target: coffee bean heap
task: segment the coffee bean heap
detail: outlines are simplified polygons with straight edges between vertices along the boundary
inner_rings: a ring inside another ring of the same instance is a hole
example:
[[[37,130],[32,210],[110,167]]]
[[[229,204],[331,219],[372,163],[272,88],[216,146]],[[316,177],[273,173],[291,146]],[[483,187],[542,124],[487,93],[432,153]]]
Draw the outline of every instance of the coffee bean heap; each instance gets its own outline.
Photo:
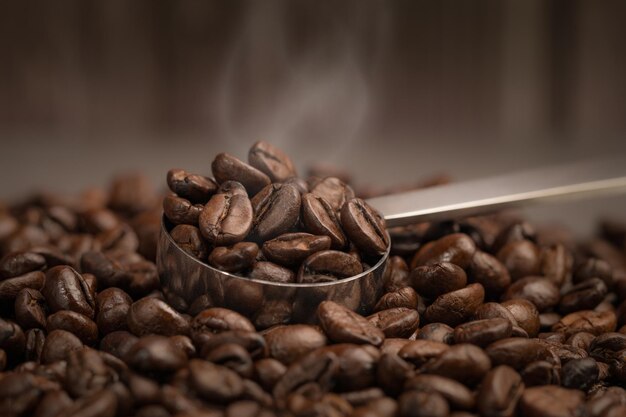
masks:
[[[218,154],[212,162],[212,173],[215,180],[178,169],[169,170],[166,183],[174,194],[164,198],[164,213],[169,222],[170,236],[187,253],[223,271],[253,278],[288,283],[313,283],[333,281],[359,274],[377,262],[386,252],[389,242],[383,217],[361,199],[355,197],[355,191],[337,177],[312,177],[307,180],[298,177],[294,164],[287,155],[267,142],[259,141],[250,148],[246,163],[226,153]]]
[[[614,417],[626,414],[626,225],[604,221],[598,237],[581,244],[555,229],[536,229],[523,220],[508,213],[390,229],[393,250],[383,280],[385,291],[369,316],[362,316],[333,301],[320,302],[315,324],[293,323],[260,330],[244,315],[219,306],[181,313],[165,303],[154,261],[161,216],[159,198],[140,175],[115,179],[108,192],[94,189],[73,200],[44,194],[12,207],[0,206],[0,416],[92,416],[269,417],[273,416],[386,417],[438,416],[535,417]],[[204,178],[184,174],[176,192],[190,202],[181,215],[204,211],[211,199],[229,215],[239,212],[249,197],[243,186],[224,180],[232,175],[216,176],[219,186]],[[243,237],[277,231],[273,222],[242,232],[236,215],[229,221],[216,221],[212,233],[226,251],[250,241],[228,241],[236,232]],[[268,256],[263,246],[251,257],[253,265],[262,263],[294,268],[312,255],[290,247]],[[260,194],[267,185],[254,175],[238,177]],[[341,201],[312,194],[308,196],[324,207]],[[357,259],[346,243],[338,253]],[[276,167],[271,181],[286,179]],[[287,179],[271,190],[302,181]],[[274,259],[258,261],[259,253]],[[317,232],[310,235],[331,238],[328,234]]]

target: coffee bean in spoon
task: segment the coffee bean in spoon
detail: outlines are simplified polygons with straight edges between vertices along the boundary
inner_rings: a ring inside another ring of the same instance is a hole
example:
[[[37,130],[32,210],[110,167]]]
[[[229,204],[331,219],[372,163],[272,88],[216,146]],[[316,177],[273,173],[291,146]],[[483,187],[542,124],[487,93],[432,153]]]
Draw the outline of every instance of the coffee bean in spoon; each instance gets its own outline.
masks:
[[[247,196],[236,194],[228,194],[218,193],[213,196],[205,206],[199,218],[199,228],[204,238],[211,244],[217,246],[226,246],[234,244],[245,239],[251,229],[253,220],[253,211],[250,201]]]
[[[231,180],[239,182],[244,186],[250,196],[253,196],[263,188],[271,183],[270,178],[264,173],[229,154],[225,153],[219,153],[212,162],[212,172],[218,184]]]
[[[272,182],[283,182],[290,178],[298,176],[295,167],[291,159],[281,150],[267,142],[263,141],[257,141],[250,149],[248,155],[248,160],[251,165],[269,176]]]

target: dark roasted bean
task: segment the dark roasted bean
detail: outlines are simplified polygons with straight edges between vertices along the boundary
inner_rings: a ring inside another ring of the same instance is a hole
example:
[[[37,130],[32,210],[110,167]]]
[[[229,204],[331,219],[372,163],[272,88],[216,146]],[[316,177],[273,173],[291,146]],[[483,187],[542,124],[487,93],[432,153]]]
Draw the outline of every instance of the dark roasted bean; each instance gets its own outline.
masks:
[[[477,407],[481,414],[486,417],[513,417],[517,404],[522,395],[524,389],[524,385],[520,376],[517,372],[508,366],[503,365],[494,368],[488,372],[483,380],[477,396]]]
[[[271,392],[276,383],[287,370],[286,366],[281,362],[272,358],[265,358],[259,360],[254,363],[255,371],[255,378],[266,391]]]
[[[534,361],[548,360],[552,360],[553,357],[548,344],[538,339],[530,339],[515,337],[499,340],[489,345],[485,350],[494,365],[508,365],[518,370],[523,368],[527,364]]]
[[[257,257],[259,249],[256,243],[250,242],[240,242],[228,247],[221,246],[213,249],[208,258],[208,263],[218,269],[231,273],[244,271],[252,265]]]
[[[58,266],[47,270],[45,282],[42,292],[51,311],[54,312],[61,310],[71,310],[84,315],[90,318],[94,318],[95,301],[85,280],[80,274],[70,267],[64,266]]]
[[[239,182],[245,187],[249,195],[254,195],[259,192],[262,188],[270,184],[271,182],[270,178],[261,171],[226,153],[219,153],[212,162],[212,172],[218,184],[231,180]]]
[[[163,301],[153,297],[145,297],[135,302],[130,306],[127,319],[128,328],[134,334],[138,336],[142,336],[150,334],[158,334],[168,336],[180,334],[187,335],[190,331],[190,325],[188,320]]]
[[[467,283],[467,277],[465,271],[457,265],[447,262],[419,266],[411,272],[409,277],[411,284],[419,294],[429,298],[434,299],[441,295],[464,288]]]
[[[187,364],[187,357],[184,352],[180,349],[167,337],[155,335],[151,335],[140,338],[132,345],[124,355],[124,360],[129,366],[138,371],[146,374],[157,373],[172,373],[183,367]]]
[[[379,311],[366,318],[369,322],[381,330],[382,330],[386,337],[397,338],[408,338],[416,331],[419,325],[419,313],[414,309],[402,307],[398,307]]]
[[[318,236],[306,233],[287,233],[265,242],[262,247],[263,253],[270,261],[287,266],[298,266],[308,257],[313,254],[320,251],[329,250],[331,246],[331,239],[327,236]]]
[[[101,350],[121,359],[124,358],[126,354],[130,349],[139,339],[128,331],[121,330],[112,332],[103,337],[99,346]]]
[[[416,310],[418,308],[419,298],[418,294],[410,287],[403,287],[395,291],[387,293],[380,298],[374,308],[375,311],[379,311],[392,308],[400,308],[398,307],[408,308]]]
[[[421,374],[410,379],[405,385],[405,389],[410,390],[414,390],[426,392],[435,392],[443,396],[448,402],[453,409],[470,410],[474,408],[475,402],[472,392],[464,385],[452,379],[436,375]],[[489,376],[487,374],[485,381]]]
[[[572,287],[562,295],[559,305],[559,311],[563,314],[568,314],[575,311],[592,309],[598,305],[604,298],[608,292],[608,288],[602,279],[598,278],[590,278]]]
[[[208,240],[211,244],[218,246],[225,246],[232,245],[243,240],[248,234],[252,227],[253,221],[253,212],[251,202],[246,196],[238,194],[230,194],[218,193],[213,196],[205,206],[199,218],[199,228],[204,238]]]
[[[339,212],[345,203],[354,198],[355,194],[351,187],[336,177],[327,177],[311,187],[311,193],[322,198],[329,203],[335,212]]]
[[[511,282],[511,278],[507,269],[497,258],[485,252],[477,250],[474,254],[468,268],[468,274],[472,282],[480,283],[485,288],[485,292],[490,296],[496,296],[504,292]]]
[[[464,269],[469,266],[476,250],[476,245],[470,237],[461,233],[457,233],[448,235],[421,247],[411,261],[411,268],[415,268],[424,265],[445,262],[450,262]]]
[[[328,341],[325,335],[315,326],[300,324],[293,324],[295,325],[278,326],[268,330],[264,335],[267,344],[268,354],[272,357],[287,365],[293,362],[308,353],[318,348],[325,346]]]
[[[444,397],[434,391],[429,393],[420,391],[409,391],[402,394],[398,399],[399,411],[399,417],[447,417],[449,414],[449,406]]]
[[[198,227],[187,224],[179,224],[172,229],[170,233],[172,240],[184,251],[194,257],[201,260],[205,260],[207,257],[209,249],[206,243],[203,239]]]
[[[456,327],[453,334],[455,343],[469,343],[484,347],[498,340],[510,337],[512,332],[512,325],[510,321],[504,318],[494,318],[490,319],[478,320],[462,324]]]
[[[431,360],[437,358],[450,349],[449,345],[439,342],[427,340],[414,340],[416,341],[411,341],[399,350],[398,356],[407,361],[413,363],[416,367],[420,367]]]
[[[539,312],[545,311],[555,306],[559,303],[560,296],[558,287],[546,278],[538,276],[528,276],[518,280],[508,287],[502,298],[503,300],[520,299],[525,299],[533,303]]]
[[[522,328],[526,332],[529,337],[535,337],[540,329],[539,314],[535,305],[527,300],[521,299],[515,299],[502,302],[501,305],[506,308],[516,321],[518,326]]]
[[[552,281],[556,285],[560,287],[571,275],[571,271],[573,262],[573,258],[569,251],[561,244],[558,244],[541,250],[541,275]]]
[[[324,301],[319,306],[317,313],[320,323],[325,332],[331,340],[337,343],[367,343],[378,346],[382,343],[385,337],[383,331],[379,329],[372,324],[365,318],[343,306],[331,301]]]
[[[427,308],[424,317],[427,322],[441,322],[453,326],[458,325],[472,316],[483,302],[485,294],[483,288],[479,283],[471,284],[464,288],[441,295]]]
[[[614,312],[610,311],[598,312],[590,310],[584,310],[568,314],[563,317],[558,323],[553,326],[553,331],[562,332],[569,336],[575,333],[582,331],[588,332],[597,335],[604,333],[615,331],[616,325],[616,317]]]
[[[290,184],[270,184],[264,188],[253,197],[251,201],[254,215],[251,234],[257,239],[263,241],[272,239],[288,231],[295,226],[299,219],[301,204],[301,197],[299,192],[295,186]]]
[[[127,330],[127,316],[132,303],[132,298],[121,289],[112,287],[104,290],[99,293],[96,299],[98,307],[98,311],[96,319],[99,331],[103,335],[107,334],[114,331],[123,330]]]
[[[592,358],[583,358],[568,361],[561,369],[561,377],[562,385],[567,388],[573,388],[586,391],[589,388],[598,380],[599,372],[599,368],[597,362]]]
[[[386,291],[391,292],[401,289],[410,285],[408,265],[402,257],[396,256],[390,256],[387,262],[387,266],[383,276],[384,282],[384,287]]]
[[[248,155],[248,161],[251,165],[269,176],[272,182],[282,182],[297,175],[295,167],[292,161],[284,152],[267,142],[263,141],[257,141],[250,149]]]
[[[306,230],[311,233],[317,235],[322,235],[330,237],[333,249],[342,249],[346,246],[347,240],[338,219],[334,209],[324,198],[311,193],[302,195],[302,221]]]
[[[469,344],[459,344],[452,346],[436,358],[430,361],[420,368],[421,372],[439,375],[454,379],[467,385],[477,384],[491,367],[491,361],[485,352],[479,347]]]
[[[83,344],[77,336],[65,330],[54,330],[49,332],[45,340],[41,353],[41,363],[46,364],[61,360],[65,360],[69,354],[73,351],[79,350],[83,348]]]
[[[191,174],[181,169],[170,169],[167,174],[167,183],[171,191],[175,193],[179,196],[188,200],[194,203],[206,203],[209,199],[217,190],[217,185],[212,179],[202,176],[194,174]]]
[[[49,332],[56,330],[65,330],[77,336],[84,344],[91,345],[95,344],[98,338],[98,328],[95,322],[89,318],[79,313],[69,310],[61,310],[47,317],[46,330]]]
[[[425,340],[429,340],[442,343],[448,344],[452,344],[454,340],[453,328],[443,323],[432,323],[424,326],[420,329],[417,335],[417,339]]]
[[[180,197],[169,195],[164,198],[163,203],[163,211],[168,220],[174,224],[179,225],[185,224],[188,225],[198,225],[200,216],[204,208],[204,206],[200,204],[193,204],[188,200]]]
[[[35,289],[25,288],[18,293],[15,300],[15,315],[16,321],[23,329],[38,328],[45,328],[46,316],[46,309],[45,300],[42,294]]]
[[[534,361],[527,364],[520,372],[526,386],[557,385],[561,384],[559,372],[554,363],[542,360],[538,361]]]
[[[23,275],[30,272],[44,269],[46,266],[46,259],[41,255],[34,252],[15,252],[7,255],[0,259],[0,280]]]
[[[32,271],[16,277],[5,279],[0,282],[0,302],[9,302],[13,301],[21,290],[28,289],[41,290],[44,284],[45,278],[45,274],[40,271]]]
[[[522,395],[520,402],[520,409],[524,416],[531,417],[574,417],[584,415],[584,395],[581,391],[562,388],[557,386],[540,386],[526,389]]]
[[[230,369],[238,374],[243,378],[251,378],[254,371],[254,366],[250,355],[246,349],[239,345],[234,343],[232,344],[223,344],[211,350],[205,355],[205,359],[215,364],[223,366]]]
[[[297,282],[304,283],[327,282],[349,277],[360,274],[364,270],[358,259],[350,254],[333,250],[328,250],[315,253],[307,258],[302,264],[299,270],[297,278]]]
[[[46,337],[44,331],[38,328],[33,328],[25,331],[25,338],[24,357],[26,361],[30,361],[39,362],[45,341]]]
[[[497,254],[497,258],[502,262],[509,272],[513,282],[526,276],[537,275],[541,272],[541,255],[537,246],[532,242],[528,240],[520,240],[518,241],[513,241],[507,244],[500,249]]]
[[[350,241],[360,249],[365,254],[369,256],[382,256],[387,250],[389,243],[389,239],[385,229],[385,222],[381,215],[361,199],[355,198],[346,202],[341,209],[341,224]]]

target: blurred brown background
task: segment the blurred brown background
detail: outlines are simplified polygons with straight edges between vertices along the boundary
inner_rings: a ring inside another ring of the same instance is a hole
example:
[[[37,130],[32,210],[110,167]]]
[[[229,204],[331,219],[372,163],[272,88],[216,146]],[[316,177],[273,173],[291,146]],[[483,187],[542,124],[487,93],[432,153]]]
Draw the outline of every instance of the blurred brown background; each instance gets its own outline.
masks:
[[[208,173],[213,154],[224,150],[243,157],[249,144],[263,137],[288,150],[302,168],[317,160],[348,167],[362,183],[390,184],[417,179],[432,173],[448,172],[458,179],[496,174],[503,171],[626,151],[626,1],[613,0],[395,1],[349,0],[339,2],[292,0],[243,1],[187,0],[78,0],[72,1],[0,0],[0,159],[1,179],[0,198],[13,198],[43,187],[68,193],[90,184],[104,184],[113,173],[131,169],[145,171],[157,184],[172,165]],[[605,213],[621,215],[626,204],[619,199],[576,205],[574,221]]]

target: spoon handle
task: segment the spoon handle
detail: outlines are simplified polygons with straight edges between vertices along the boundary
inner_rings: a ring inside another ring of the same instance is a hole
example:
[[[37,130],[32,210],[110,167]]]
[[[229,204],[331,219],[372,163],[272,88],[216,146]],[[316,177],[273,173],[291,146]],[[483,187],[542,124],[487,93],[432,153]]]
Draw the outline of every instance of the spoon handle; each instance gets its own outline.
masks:
[[[487,213],[506,208],[526,206],[531,204],[592,197],[626,192],[626,158],[621,156],[582,162],[541,168],[501,175],[495,177],[473,180],[369,199],[367,202],[383,214],[389,227],[399,226],[428,221],[450,219]]]

